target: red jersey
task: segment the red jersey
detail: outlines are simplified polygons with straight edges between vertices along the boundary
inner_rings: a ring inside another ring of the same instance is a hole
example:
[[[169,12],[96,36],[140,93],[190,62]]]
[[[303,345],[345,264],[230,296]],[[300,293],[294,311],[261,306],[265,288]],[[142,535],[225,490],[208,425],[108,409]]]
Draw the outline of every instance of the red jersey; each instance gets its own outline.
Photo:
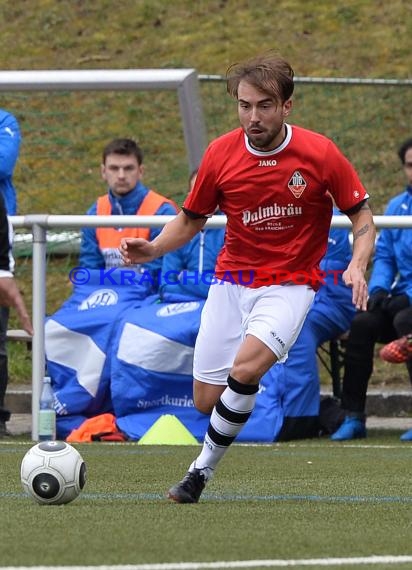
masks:
[[[367,193],[351,164],[331,140],[322,135],[296,126],[286,125],[286,137],[282,144],[272,151],[258,151],[251,147],[242,129],[238,128],[216,139],[208,146],[199,169],[195,185],[184,202],[184,209],[188,215],[212,216],[217,207],[227,216],[225,243],[217,259],[216,276],[221,279],[231,280],[251,287],[256,287],[282,282],[281,277],[271,282],[268,276],[285,275],[284,281],[290,280],[290,275],[300,273],[310,275],[317,274],[319,263],[326,251],[332,213],[332,196],[338,208],[344,212],[349,210],[368,197]],[[318,284],[309,283],[316,289]]]

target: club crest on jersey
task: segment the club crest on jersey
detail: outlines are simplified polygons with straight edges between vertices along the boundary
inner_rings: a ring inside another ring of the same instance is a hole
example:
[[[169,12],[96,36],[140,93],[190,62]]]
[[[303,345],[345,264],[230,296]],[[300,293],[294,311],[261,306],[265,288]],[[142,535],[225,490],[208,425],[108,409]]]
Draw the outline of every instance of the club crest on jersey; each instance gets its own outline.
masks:
[[[298,198],[301,196],[307,185],[307,184],[305,180],[299,171],[295,171],[290,179],[288,183],[288,187],[295,197]]]

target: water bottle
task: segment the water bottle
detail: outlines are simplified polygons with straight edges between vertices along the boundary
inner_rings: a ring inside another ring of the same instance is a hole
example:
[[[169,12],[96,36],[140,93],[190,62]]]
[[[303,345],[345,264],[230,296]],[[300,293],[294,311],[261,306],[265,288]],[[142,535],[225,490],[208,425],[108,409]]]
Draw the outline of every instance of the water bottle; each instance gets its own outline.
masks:
[[[39,441],[55,440],[56,436],[56,413],[54,407],[54,395],[51,383],[51,379],[49,376],[45,376],[43,380],[43,385],[40,399],[39,414]]]

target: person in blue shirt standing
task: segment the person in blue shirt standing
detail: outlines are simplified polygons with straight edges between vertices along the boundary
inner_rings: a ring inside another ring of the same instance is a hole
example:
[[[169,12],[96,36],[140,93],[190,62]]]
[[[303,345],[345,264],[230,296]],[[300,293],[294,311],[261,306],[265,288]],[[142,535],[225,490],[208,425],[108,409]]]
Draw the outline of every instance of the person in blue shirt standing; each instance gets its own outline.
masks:
[[[16,164],[19,156],[21,141],[21,134],[18,121],[15,116],[3,109],[0,109],[0,193],[4,202],[7,215],[12,216],[17,214],[17,202],[16,191],[13,182],[13,176]],[[8,383],[7,331],[9,316],[9,308],[5,306],[0,306],[0,433],[6,434],[5,422],[9,421],[10,413],[4,406],[4,399]]]
[[[367,437],[365,412],[368,383],[373,371],[375,343],[388,343],[411,332],[412,279],[412,233],[410,228],[384,228],[380,232],[373,261],[372,271],[368,287],[369,295],[367,310],[356,314],[351,326],[345,352],[341,407],[345,413],[345,421],[331,437],[335,442]],[[407,181],[405,190],[390,200],[385,211],[386,216],[412,216],[412,138],[407,140],[401,145],[398,154],[404,169]],[[412,429],[400,438],[405,441],[412,441]],[[406,365],[412,383],[412,360],[407,360]]]

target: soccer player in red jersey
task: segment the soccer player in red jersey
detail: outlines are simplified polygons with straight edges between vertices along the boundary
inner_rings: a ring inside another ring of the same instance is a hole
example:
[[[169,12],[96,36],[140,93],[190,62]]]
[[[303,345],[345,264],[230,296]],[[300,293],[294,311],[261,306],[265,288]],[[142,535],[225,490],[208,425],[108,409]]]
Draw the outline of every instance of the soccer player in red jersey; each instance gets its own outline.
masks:
[[[320,261],[326,250],[333,203],[351,219],[354,237],[353,256],[343,276],[344,282],[353,289],[353,302],[358,309],[365,309],[367,301],[366,268],[374,245],[375,231],[372,214],[367,202],[368,196],[354,169],[332,141],[321,135],[284,122],[292,110],[293,79],[294,73],[290,65],[279,55],[268,53],[230,67],[227,76],[227,92],[237,100],[240,127],[214,140],[207,149],[200,165],[195,186],[184,202],[183,209],[152,242],[141,239],[123,239],[120,252],[126,264],[146,262],[181,246],[198,233],[218,207],[227,217],[225,241],[216,264],[216,283],[211,286],[203,312],[194,354],[194,401],[198,410],[211,416],[201,453],[191,464],[185,477],[168,491],[168,497],[179,503],[197,503],[205,485],[211,478],[217,465],[253,411],[260,378],[275,362],[285,359],[301,328],[320,281],[317,276]]]

